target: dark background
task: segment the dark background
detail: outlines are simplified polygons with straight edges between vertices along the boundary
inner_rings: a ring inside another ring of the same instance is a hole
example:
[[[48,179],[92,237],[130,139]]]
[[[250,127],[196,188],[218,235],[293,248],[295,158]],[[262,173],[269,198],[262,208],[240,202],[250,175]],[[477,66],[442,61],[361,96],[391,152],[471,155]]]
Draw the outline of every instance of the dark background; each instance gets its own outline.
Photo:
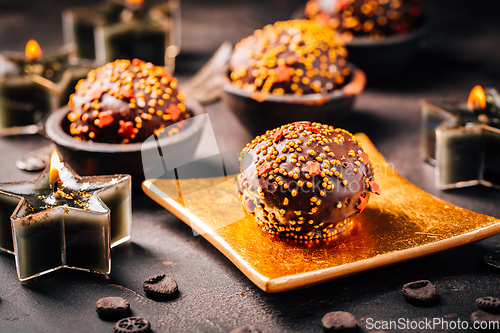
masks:
[[[321,332],[320,320],[325,313],[336,310],[349,311],[355,315],[364,331],[366,317],[378,320],[396,320],[401,317],[418,320],[440,317],[450,320],[468,320],[476,298],[489,295],[500,296],[500,275],[486,267],[482,260],[485,254],[499,245],[500,236],[409,262],[330,282],[313,288],[276,294],[266,294],[256,287],[220,253],[201,237],[195,237],[188,226],[144,196],[136,196],[133,203],[133,241],[112,251],[112,273],[109,279],[71,271],[59,271],[23,285],[17,279],[12,256],[0,254],[0,332],[111,332],[113,323],[99,320],[94,311],[95,302],[101,297],[119,295],[131,300],[134,314],[151,319],[155,332],[226,332],[241,325],[253,323],[265,332]],[[455,205],[500,218],[500,191],[482,187],[445,191],[435,190],[433,168],[420,160],[420,99],[466,100],[470,89],[476,84],[500,88],[500,0],[459,1],[453,0],[424,0],[425,11],[433,25],[427,49],[420,55],[419,62],[402,78],[380,85],[369,81],[367,89],[357,100],[355,109],[343,123],[334,125],[344,127],[352,132],[364,131],[399,173],[424,190]],[[269,0],[265,1],[182,1],[182,50],[177,62],[177,76],[183,81],[196,71],[225,39],[236,42],[266,24],[287,19],[304,1]],[[98,1],[26,1],[0,0],[0,50],[23,51],[27,39],[36,39],[46,53],[63,45],[60,12],[65,8],[93,3]],[[0,138],[0,181],[26,180],[35,178],[36,174],[19,171],[14,164],[15,160],[33,149],[46,144],[45,138],[34,137]],[[221,150],[240,150],[251,137],[226,107],[219,102],[207,107]],[[157,303],[144,298],[141,285],[144,279],[162,272],[176,278],[182,296],[173,302]],[[427,278],[435,283],[441,296],[439,304],[428,308],[418,308],[405,303],[400,291],[403,283]]]

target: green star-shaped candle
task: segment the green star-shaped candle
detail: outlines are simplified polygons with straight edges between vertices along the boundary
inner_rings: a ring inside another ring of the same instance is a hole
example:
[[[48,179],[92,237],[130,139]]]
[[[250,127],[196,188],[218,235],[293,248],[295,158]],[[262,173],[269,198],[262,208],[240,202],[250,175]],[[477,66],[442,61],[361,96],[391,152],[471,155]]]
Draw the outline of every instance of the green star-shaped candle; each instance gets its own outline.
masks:
[[[104,274],[110,273],[110,248],[130,239],[131,219],[131,197],[130,193],[131,179],[130,175],[95,176],[81,177],[59,160],[57,154],[53,153],[51,163],[36,180],[0,184],[0,249],[15,254],[18,276],[21,282],[64,267],[74,269]]]

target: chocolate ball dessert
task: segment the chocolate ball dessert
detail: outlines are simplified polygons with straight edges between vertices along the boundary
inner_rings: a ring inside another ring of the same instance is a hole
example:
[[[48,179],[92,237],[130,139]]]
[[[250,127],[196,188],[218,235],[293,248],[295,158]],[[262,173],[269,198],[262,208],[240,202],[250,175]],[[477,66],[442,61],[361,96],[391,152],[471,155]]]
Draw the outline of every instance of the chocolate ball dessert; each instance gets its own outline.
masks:
[[[168,135],[175,134],[184,127],[182,120],[192,117],[185,107],[185,96],[177,89],[177,80],[161,67],[134,58],[134,61],[124,60],[117,60],[91,71],[86,78],[77,84],[75,93],[71,95],[68,105],[71,110],[67,117],[70,122],[69,132],[76,140],[85,140],[104,143],[124,143],[142,142],[153,134],[157,135],[170,126],[176,124],[168,129]]]
[[[305,17],[337,30],[342,33],[343,38],[347,43],[355,36],[369,36],[375,39],[381,39],[388,36],[404,33],[415,28],[419,24],[421,11],[421,0],[311,0],[306,3]]]
[[[344,44],[340,37],[332,30],[308,20],[290,20],[276,23],[255,31],[253,35],[245,38],[236,45],[229,62],[230,76],[233,85],[250,93],[256,92],[265,94],[270,93],[278,95],[289,94],[299,95],[330,92],[343,86],[350,80],[351,70],[347,65],[347,52]]]
[[[239,194],[246,211],[255,217],[260,226],[271,234],[294,239],[307,240],[331,237],[349,228],[352,224],[351,218],[362,211],[366,207],[370,193],[380,194],[380,190],[374,178],[374,170],[369,158],[360,145],[359,140],[346,130],[308,121],[302,121],[284,125],[269,131],[248,143],[241,153],[241,172],[237,180]]]

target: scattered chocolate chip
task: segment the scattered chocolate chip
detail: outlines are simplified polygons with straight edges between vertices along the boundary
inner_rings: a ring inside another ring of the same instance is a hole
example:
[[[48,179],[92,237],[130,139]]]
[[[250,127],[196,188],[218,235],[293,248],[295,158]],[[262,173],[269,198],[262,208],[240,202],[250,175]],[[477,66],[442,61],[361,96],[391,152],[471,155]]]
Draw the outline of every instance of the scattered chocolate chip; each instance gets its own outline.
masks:
[[[176,282],[173,278],[169,277],[164,274],[161,274],[150,278],[143,283],[143,288],[147,296],[152,299],[161,300],[165,300],[172,299],[178,296],[178,286]]]
[[[129,301],[124,298],[120,297],[106,297],[98,300],[95,307],[98,314],[102,319],[109,320],[115,320],[130,316],[131,313]]]
[[[484,261],[490,266],[497,269],[500,269],[500,249],[496,249],[487,253],[484,258]]]
[[[402,291],[406,301],[409,303],[416,305],[427,305],[433,303],[437,298],[437,294],[435,286],[431,282],[427,280],[421,280],[419,281],[411,282],[404,285]]]
[[[477,308],[490,313],[500,313],[500,299],[493,297],[483,297],[476,300],[476,304]]]
[[[245,325],[247,326],[242,326],[238,328],[231,330],[231,332],[229,333],[261,333],[261,331],[254,325]]]
[[[491,314],[481,310],[475,312],[471,314],[470,320],[473,324],[477,322],[479,324],[476,324],[478,330],[486,331],[487,330],[494,331],[492,325],[500,325],[492,322],[500,322],[500,315]],[[489,329],[488,325],[490,325]]]
[[[341,311],[331,312],[326,314],[322,319],[321,323],[325,332],[356,332],[357,328],[357,324],[356,317],[350,313]]]
[[[140,317],[130,317],[119,320],[114,326],[114,333],[143,333],[150,332],[150,323],[147,319]]]

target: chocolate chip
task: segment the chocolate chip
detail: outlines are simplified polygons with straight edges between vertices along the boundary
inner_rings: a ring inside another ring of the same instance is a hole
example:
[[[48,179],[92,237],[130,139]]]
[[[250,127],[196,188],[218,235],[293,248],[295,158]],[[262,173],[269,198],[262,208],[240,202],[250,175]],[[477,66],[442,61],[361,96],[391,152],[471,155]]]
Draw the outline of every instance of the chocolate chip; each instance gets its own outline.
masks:
[[[491,314],[481,310],[475,312],[471,314],[470,320],[473,324],[474,326],[474,323],[478,323],[476,329],[484,331],[488,330],[493,331],[495,327],[498,328],[500,324],[500,315]]]
[[[322,319],[321,323],[325,332],[356,332],[357,328],[357,322],[355,316],[350,313],[341,311],[331,312],[326,314]]]
[[[124,298],[120,297],[106,297],[98,300],[95,307],[98,314],[102,319],[109,320],[115,320],[130,316],[131,313],[129,301]]]
[[[247,326],[242,326],[238,328],[231,330],[231,332],[229,333],[261,333],[261,331],[254,325],[245,325]]]
[[[477,308],[490,313],[500,313],[500,299],[493,297],[483,297],[476,300],[476,304]]]
[[[419,281],[411,282],[404,285],[402,291],[406,301],[409,303],[416,305],[428,305],[434,302],[437,298],[436,288],[430,281],[426,280],[421,280]]]
[[[178,286],[176,282],[173,278],[169,277],[164,274],[161,274],[150,278],[143,283],[143,288],[147,296],[152,299],[161,300],[165,300],[172,299],[178,296]]]
[[[130,317],[119,320],[114,326],[114,333],[143,333],[150,332],[150,323],[147,319],[140,317]]]
[[[488,252],[484,258],[484,261],[490,266],[497,269],[500,269],[500,249],[495,249],[495,250]]]

